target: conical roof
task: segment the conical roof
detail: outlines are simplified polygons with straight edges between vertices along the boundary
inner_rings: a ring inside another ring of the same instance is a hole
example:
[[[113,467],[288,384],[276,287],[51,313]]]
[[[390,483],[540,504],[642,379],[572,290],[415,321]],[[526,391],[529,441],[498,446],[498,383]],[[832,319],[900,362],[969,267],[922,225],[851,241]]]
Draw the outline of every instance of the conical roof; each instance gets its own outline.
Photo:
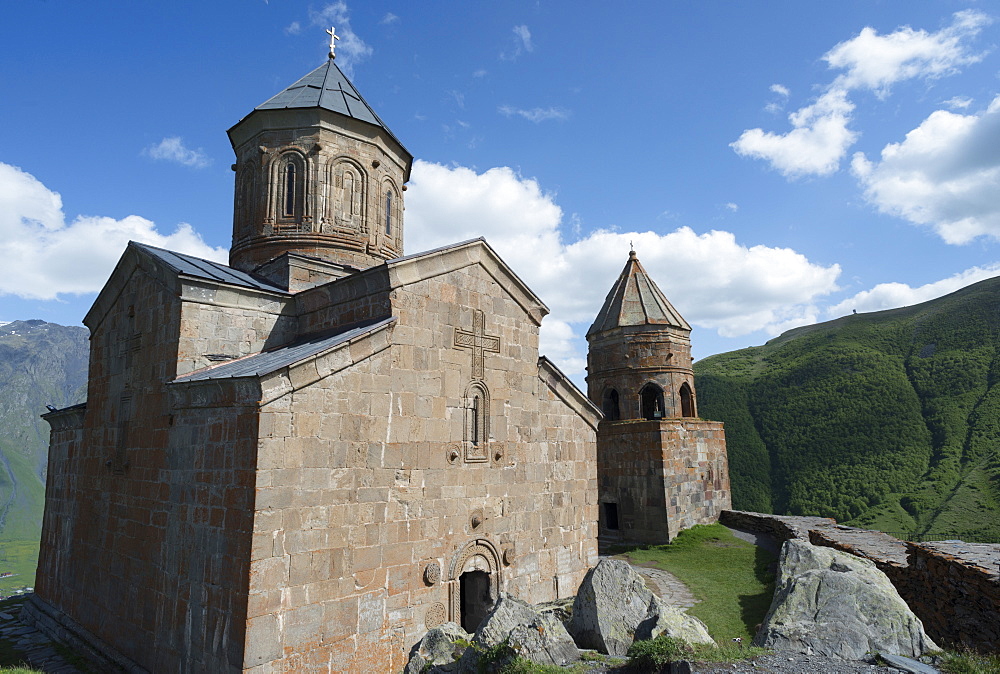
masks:
[[[383,128],[401,147],[401,144],[335,63],[334,59],[330,58],[326,62],[285,89],[254,109],[258,110],[309,108],[318,107]]]
[[[690,331],[691,327],[671,304],[647,273],[637,258],[635,251],[630,251],[628,261],[608,295],[596,319],[587,332],[588,338],[592,335],[619,327],[647,325],[662,325]]]

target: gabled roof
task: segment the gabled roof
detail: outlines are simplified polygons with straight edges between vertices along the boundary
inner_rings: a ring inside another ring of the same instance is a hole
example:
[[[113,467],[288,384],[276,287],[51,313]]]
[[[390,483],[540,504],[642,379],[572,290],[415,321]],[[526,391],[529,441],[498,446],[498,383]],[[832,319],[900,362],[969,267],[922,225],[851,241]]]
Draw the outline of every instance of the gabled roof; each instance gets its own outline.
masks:
[[[647,325],[662,325],[690,331],[691,327],[670,303],[645,270],[637,258],[635,251],[630,251],[628,261],[608,295],[596,319],[587,332],[587,336],[620,327]]]
[[[315,335],[306,337],[287,345],[234,360],[227,363],[202,369],[177,378],[176,383],[258,376],[262,376],[294,364],[386,326],[396,321],[395,316],[383,319],[368,321],[352,328],[331,334]]]
[[[219,263],[135,242],[130,240],[129,246],[140,250],[155,258],[178,273],[193,277],[216,281],[238,286],[279,293],[287,295],[287,291],[278,286],[240,271]]]
[[[325,63],[260,105],[254,110],[321,108],[380,127],[402,147],[402,145],[331,58]]]

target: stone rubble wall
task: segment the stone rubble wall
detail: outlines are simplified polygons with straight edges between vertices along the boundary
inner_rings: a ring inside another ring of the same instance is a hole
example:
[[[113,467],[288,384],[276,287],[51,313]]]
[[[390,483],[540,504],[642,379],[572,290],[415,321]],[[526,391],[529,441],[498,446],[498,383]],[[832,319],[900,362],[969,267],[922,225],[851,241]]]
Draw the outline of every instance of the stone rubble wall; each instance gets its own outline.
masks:
[[[783,516],[735,511],[724,511],[719,521],[729,527],[771,536],[780,543],[791,538],[805,539],[816,545],[834,548],[874,562],[887,576],[914,613],[921,619],[928,634],[940,645],[952,647],[964,646],[983,651],[1000,652],[1000,544],[977,544],[954,541],[916,543],[900,541],[882,532],[843,526],[828,518]]]

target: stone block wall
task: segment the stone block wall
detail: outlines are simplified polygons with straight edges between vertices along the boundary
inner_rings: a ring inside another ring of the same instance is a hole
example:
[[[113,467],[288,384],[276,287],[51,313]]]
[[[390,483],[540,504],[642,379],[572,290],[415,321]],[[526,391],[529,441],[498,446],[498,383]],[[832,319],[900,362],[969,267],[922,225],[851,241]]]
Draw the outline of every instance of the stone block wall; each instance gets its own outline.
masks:
[[[283,294],[232,288],[206,282],[187,281],[182,284],[179,336],[179,341],[175,348],[177,352],[176,376],[182,376],[199,369],[256,353],[289,342],[296,335],[298,324],[294,311],[294,299]]]
[[[460,617],[459,575],[472,568],[490,573],[492,594],[502,590],[537,602],[571,594],[596,559],[596,468],[594,446],[597,411],[553,382],[555,375],[540,376],[537,347],[538,327],[520,304],[477,264],[409,284],[400,284],[391,293],[396,323],[314,360],[297,364],[263,382],[258,469],[245,661],[249,671],[300,670],[329,667],[334,671],[398,671],[409,649],[429,628]],[[484,350],[482,381],[489,390],[487,435],[479,447],[469,442],[469,390],[476,354],[456,343],[456,329],[474,331],[479,311],[485,337],[499,339],[497,351]]]
[[[668,419],[659,421],[630,421],[611,423],[603,422],[598,437],[599,497],[602,504],[611,503],[617,506],[619,525],[618,531],[609,528],[607,506],[602,505],[600,533],[603,541],[609,543],[668,543],[683,529],[699,524],[714,523],[731,502],[723,427],[720,422],[685,419]]]

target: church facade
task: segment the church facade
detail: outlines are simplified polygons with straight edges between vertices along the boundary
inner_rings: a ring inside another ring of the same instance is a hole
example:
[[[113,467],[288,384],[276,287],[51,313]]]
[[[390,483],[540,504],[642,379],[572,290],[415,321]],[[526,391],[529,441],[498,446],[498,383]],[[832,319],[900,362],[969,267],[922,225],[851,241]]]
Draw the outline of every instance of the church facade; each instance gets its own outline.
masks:
[[[621,423],[602,422],[602,411],[538,351],[538,329],[548,309],[481,238],[403,257],[403,196],[413,158],[331,60],[254,110],[228,132],[236,154],[233,241],[229,266],[131,242],[84,321],[92,335],[87,403],[44,415],[52,426],[44,521],[36,591],[23,613],[50,634],[128,672],[400,671],[410,648],[429,629],[450,620],[472,631],[502,591],[536,602],[570,596],[597,558],[598,523],[614,494],[598,483],[600,435]]]

